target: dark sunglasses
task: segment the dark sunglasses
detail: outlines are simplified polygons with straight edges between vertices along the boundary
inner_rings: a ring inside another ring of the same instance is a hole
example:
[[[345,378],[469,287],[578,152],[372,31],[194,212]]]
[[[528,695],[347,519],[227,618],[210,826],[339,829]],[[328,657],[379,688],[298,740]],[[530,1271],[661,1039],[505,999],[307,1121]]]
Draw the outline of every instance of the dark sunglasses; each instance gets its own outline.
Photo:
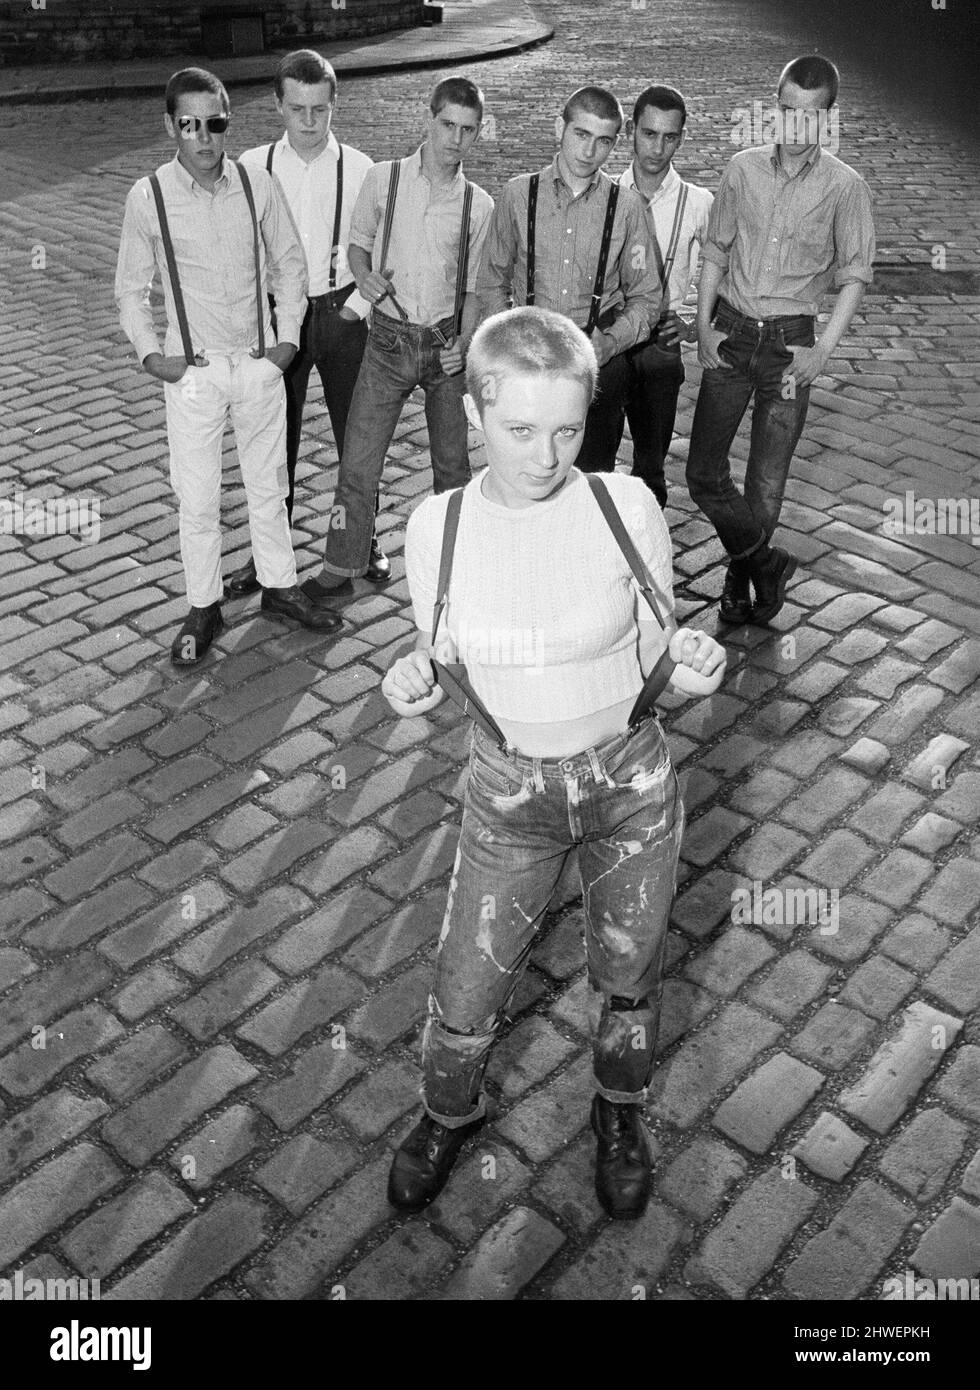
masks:
[[[175,123],[181,135],[186,138],[197,135],[202,125],[206,125],[209,132],[216,135],[225,133],[229,124],[230,116],[217,116],[204,119],[189,115],[185,115],[177,118]]]

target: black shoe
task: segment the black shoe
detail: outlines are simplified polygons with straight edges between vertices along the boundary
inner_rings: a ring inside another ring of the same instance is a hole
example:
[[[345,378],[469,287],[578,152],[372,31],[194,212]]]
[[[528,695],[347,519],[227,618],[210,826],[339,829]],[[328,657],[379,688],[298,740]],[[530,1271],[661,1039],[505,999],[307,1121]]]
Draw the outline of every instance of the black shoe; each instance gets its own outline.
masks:
[[[723,622],[731,624],[744,624],[752,620],[752,605],[749,584],[750,569],[747,560],[730,560],[720,602],[719,617]]]
[[[467,1138],[478,1130],[484,1123],[483,1117],[456,1128],[448,1129],[425,1114],[396,1151],[389,1175],[387,1193],[389,1203],[403,1210],[416,1211],[429,1204],[443,1188]]]
[[[287,588],[263,588],[261,611],[271,616],[292,619],[309,628],[325,632],[335,632],[342,628],[343,622],[340,616],[323,607],[315,605],[298,586]]]
[[[373,533],[368,567],[363,577],[371,583],[379,586],[389,583],[392,577],[390,560],[382,551],[376,534]]]
[[[261,586],[258,580],[254,561],[251,556],[244,566],[233,572],[226,578],[224,585],[225,598],[236,599],[260,590]]]
[[[600,1203],[607,1214],[616,1219],[636,1219],[642,1215],[648,1202],[652,1179],[650,1151],[642,1123],[641,1105],[613,1103],[598,1094],[594,1097],[591,1114],[591,1125],[598,1139],[595,1180],[595,1190]]]
[[[353,592],[353,583],[350,579],[342,581],[338,586],[330,587],[322,584],[314,577],[310,577],[299,586],[301,591],[316,608],[324,608],[329,609],[333,598],[350,596]]]
[[[179,667],[195,666],[203,658],[215,637],[220,633],[224,626],[219,601],[205,607],[191,607],[189,614],[172,643],[170,656],[172,664]]]
[[[778,547],[764,547],[762,551],[751,557],[751,577],[756,596],[750,620],[755,624],[765,624],[779,611],[784,602],[787,583],[797,568],[797,559]]]

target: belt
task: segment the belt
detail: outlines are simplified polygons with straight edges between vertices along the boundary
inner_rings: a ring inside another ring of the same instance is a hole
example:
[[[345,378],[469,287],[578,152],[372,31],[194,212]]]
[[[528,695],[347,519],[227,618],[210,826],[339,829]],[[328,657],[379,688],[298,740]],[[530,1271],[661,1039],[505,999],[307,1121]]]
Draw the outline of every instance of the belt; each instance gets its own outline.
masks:
[[[346,300],[353,292],[356,284],[352,281],[349,285],[321,295],[308,296],[308,306],[313,307],[321,307],[329,305],[341,300]]]
[[[806,314],[780,315],[757,319],[745,315],[736,309],[725,299],[719,297],[716,309],[716,315],[723,310],[741,324],[758,329],[786,324],[786,323],[803,321],[812,323],[814,319],[813,315]]]

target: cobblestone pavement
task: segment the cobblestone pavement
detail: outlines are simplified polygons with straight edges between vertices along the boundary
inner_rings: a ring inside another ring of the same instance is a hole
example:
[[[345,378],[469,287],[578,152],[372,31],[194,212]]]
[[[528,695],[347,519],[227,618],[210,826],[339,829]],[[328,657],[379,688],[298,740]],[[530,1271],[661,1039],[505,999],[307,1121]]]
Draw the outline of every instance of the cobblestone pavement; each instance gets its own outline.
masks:
[[[883,533],[886,500],[976,497],[980,471],[980,299],[962,274],[978,266],[977,168],[953,133],[845,62],[843,153],[871,182],[883,261],[946,261],[947,280],[895,270],[870,297],[814,399],[783,513],[785,541],[803,562],[775,629],[726,632],[731,668],[723,690],[704,702],[667,701],[665,720],[689,809],[650,1122],[657,1158],[656,1199],[636,1226],[606,1222],[592,1196],[580,906],[570,901],[543,932],[491,1071],[496,1116],[427,1215],[403,1219],[384,1204],[384,1172],[416,1109],[419,1024],[457,833],[467,731],[451,708],[412,722],[393,719],[378,692],[380,676],[412,630],[401,559],[404,520],[430,480],[420,405],[407,409],[391,452],[381,523],[398,582],[347,605],[347,631],[333,644],[264,621],[254,600],[225,608],[228,628],[199,672],[175,673],[166,650],[184,608],[159,387],[139,373],[117,327],[110,286],[126,187],[167,155],[158,110],[148,101],[5,109],[2,223],[13,325],[3,349],[2,492],[101,497],[100,541],[0,535],[3,602],[0,626],[0,880],[0,1273],[99,1276],[111,1296],[153,1298],[877,1299],[888,1276],[968,1277],[980,1274],[980,836],[980,553],[967,536]],[[731,109],[761,97],[800,38],[788,7],[761,24],[752,0],[665,0],[647,10],[585,0],[536,7],[557,32],[551,45],[476,68],[496,123],[470,173],[495,193],[508,174],[547,158],[554,97],[591,77],[630,95],[656,74],[681,83],[695,111],[683,172],[713,185],[728,155]],[[699,373],[692,364],[683,394],[669,505],[681,616],[715,633],[720,549],[683,489],[683,460]],[[408,73],[345,82],[340,127],[376,158],[409,149],[427,77]],[[337,454],[319,406],[307,430],[295,522],[302,569],[312,568],[328,521]],[[751,884],[837,893],[838,928],[732,919],[732,891]],[[235,134],[241,148],[276,133],[266,91],[236,93]],[[224,509],[229,569],[247,545],[243,494],[231,451]]]

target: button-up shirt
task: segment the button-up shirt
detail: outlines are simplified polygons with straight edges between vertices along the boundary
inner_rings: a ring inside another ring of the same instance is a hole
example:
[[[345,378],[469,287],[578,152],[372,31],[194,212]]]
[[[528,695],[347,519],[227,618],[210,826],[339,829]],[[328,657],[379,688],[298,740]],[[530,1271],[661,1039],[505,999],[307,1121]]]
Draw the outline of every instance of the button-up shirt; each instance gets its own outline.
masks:
[[[703,186],[687,183],[688,194],[676,246],[675,258],[668,274],[668,294],[663,308],[676,311],[690,299],[698,268],[699,248],[703,245],[714,195]],[[667,260],[676,214],[684,183],[672,163],[661,185],[646,202],[653,223],[662,259]],[[634,188],[642,199],[643,195],[636,186],[633,161],[620,178],[621,187]]]
[[[255,282],[253,225],[238,169],[226,155],[213,191],[203,188],[176,158],[157,169],[194,350],[233,354],[249,350],[258,344],[258,313]],[[126,201],[114,291],[122,326],[141,360],[161,351],[149,298],[155,271],[160,269],[168,323],[164,353],[181,356],[183,349],[155,202],[148,178],[141,178],[131,189]],[[297,344],[306,305],[307,274],[303,253],[283,200],[269,175],[262,170],[249,173],[259,227],[261,298],[266,343],[274,343],[267,293],[276,295],[279,340]]]
[[[337,191],[337,173],[340,145],[331,131],[325,149],[308,162],[295,151],[286,134],[273,146],[272,173],[279,182],[306,257],[309,276],[309,296],[318,296],[330,292],[331,257],[336,253],[336,289],[344,289],[354,281],[346,257],[352,212],[365,177],[374,161],[350,145],[343,144],[343,177],[341,214],[337,248],[332,247]],[[268,144],[247,150],[240,158],[249,170],[267,168]],[[345,306],[364,318],[371,307],[355,290],[345,301]]]
[[[611,179],[599,169],[582,192],[575,195],[560,174],[557,157],[540,172],[536,214],[534,305],[565,314],[584,329],[589,319]],[[659,317],[663,297],[652,243],[653,226],[642,199],[633,190],[621,189],[617,204],[599,310],[600,318],[612,309],[616,318],[596,337],[607,338],[611,356],[645,340]],[[531,175],[523,174],[507,182],[495,208],[478,281],[478,291],[487,314],[527,303],[527,214]]]
[[[741,313],[753,318],[817,313],[820,299],[832,283],[838,287],[854,281],[871,284],[875,239],[870,190],[854,169],[819,147],[793,177],[779,163],[776,145],[763,145],[738,152],[725,168],[711,212],[703,256],[726,270],[718,292]]]
[[[386,267],[380,265],[384,223],[392,161],[374,164],[365,177],[351,220],[350,243],[371,254],[374,271],[391,271],[393,294],[412,322],[432,327],[453,314],[460,245],[462,206],[466,181],[460,165],[452,179],[445,185],[432,183],[423,169],[421,148],[401,162]],[[475,293],[477,272],[494,203],[484,190],[473,184],[466,292]],[[385,301],[384,313],[391,312]]]

